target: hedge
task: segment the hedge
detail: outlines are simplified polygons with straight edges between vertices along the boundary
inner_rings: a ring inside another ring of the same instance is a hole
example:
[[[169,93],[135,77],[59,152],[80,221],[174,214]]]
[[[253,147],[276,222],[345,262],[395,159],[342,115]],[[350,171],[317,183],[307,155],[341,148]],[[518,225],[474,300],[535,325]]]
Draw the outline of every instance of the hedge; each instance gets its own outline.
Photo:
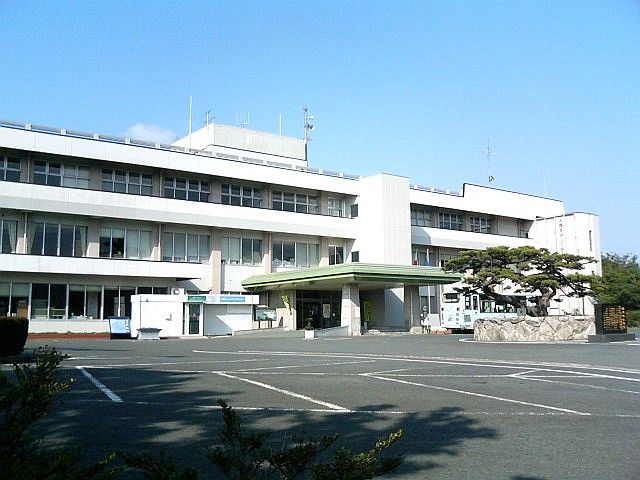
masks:
[[[0,316],[0,356],[7,356],[20,354],[24,349],[28,333],[29,322],[27,318],[21,317],[12,317]]]

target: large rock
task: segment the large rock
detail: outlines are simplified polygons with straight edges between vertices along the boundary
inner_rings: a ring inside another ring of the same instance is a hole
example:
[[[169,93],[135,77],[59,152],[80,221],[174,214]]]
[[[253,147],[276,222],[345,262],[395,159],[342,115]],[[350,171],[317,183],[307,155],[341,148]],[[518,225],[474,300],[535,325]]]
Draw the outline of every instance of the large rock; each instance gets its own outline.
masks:
[[[478,320],[474,323],[474,339],[478,341],[495,342],[565,341],[570,340],[587,340],[589,335],[595,334],[595,322],[593,317],[563,316],[549,316],[546,317],[491,318]]]

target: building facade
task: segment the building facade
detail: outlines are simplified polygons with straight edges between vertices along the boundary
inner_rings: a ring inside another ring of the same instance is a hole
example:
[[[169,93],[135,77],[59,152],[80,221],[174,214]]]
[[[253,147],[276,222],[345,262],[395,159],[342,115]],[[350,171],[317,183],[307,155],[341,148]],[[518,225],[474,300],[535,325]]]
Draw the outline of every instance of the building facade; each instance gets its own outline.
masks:
[[[595,257],[594,272],[600,272],[599,220],[591,213],[566,213],[561,201],[469,184],[456,193],[413,185],[408,178],[386,174],[364,177],[309,168],[302,140],[213,123],[170,145],[6,121],[0,123],[0,314],[29,316],[31,332],[108,332],[108,317],[133,315],[132,306],[161,294],[179,297],[183,314],[170,330],[177,335],[199,335],[221,331],[211,321],[233,325],[234,317],[245,329],[266,327],[257,314],[262,306],[268,310],[268,326],[287,329],[343,327],[348,334],[358,334],[364,316],[371,327],[407,328],[417,324],[420,311],[427,311],[433,324],[439,324],[442,285],[456,280],[438,268],[462,249],[528,245]],[[562,305],[564,310],[589,310],[583,303]]]

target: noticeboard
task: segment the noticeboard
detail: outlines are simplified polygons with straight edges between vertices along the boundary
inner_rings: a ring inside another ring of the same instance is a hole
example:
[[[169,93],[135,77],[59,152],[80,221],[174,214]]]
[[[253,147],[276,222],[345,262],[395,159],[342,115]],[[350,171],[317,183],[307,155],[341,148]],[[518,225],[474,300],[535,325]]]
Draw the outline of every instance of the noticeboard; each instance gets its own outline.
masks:
[[[111,338],[131,338],[131,321],[129,317],[109,317],[109,326],[110,330]]]
[[[596,334],[608,334],[627,333],[627,325],[626,314],[624,306],[617,305],[595,304],[595,312]]]

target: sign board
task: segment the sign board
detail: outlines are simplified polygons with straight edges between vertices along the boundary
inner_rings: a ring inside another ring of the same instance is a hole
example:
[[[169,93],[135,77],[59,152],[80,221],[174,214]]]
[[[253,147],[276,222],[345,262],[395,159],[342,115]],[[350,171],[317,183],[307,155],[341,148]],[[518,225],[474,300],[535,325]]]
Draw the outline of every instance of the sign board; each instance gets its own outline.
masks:
[[[188,295],[187,297],[187,301],[190,302],[206,302],[207,296],[208,295]]]
[[[595,314],[596,334],[604,334],[627,333],[627,324],[625,308],[622,306],[617,305],[595,304]]]
[[[220,302],[223,303],[246,303],[246,297],[242,295],[220,295]]]
[[[126,317],[109,317],[109,326],[110,330],[111,338],[131,338],[131,322],[130,318]]]
[[[322,310],[323,318],[325,319],[329,319],[331,315],[331,305],[329,304],[322,304]]]

